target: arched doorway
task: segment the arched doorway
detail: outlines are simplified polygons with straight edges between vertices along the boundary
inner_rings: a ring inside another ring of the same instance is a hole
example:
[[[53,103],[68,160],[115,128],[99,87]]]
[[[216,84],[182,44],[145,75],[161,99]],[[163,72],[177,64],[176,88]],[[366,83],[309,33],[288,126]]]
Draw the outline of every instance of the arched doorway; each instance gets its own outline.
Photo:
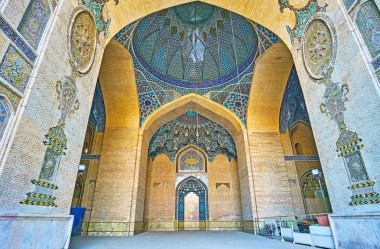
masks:
[[[314,176],[313,171],[314,169],[310,169],[301,176],[300,181],[301,188],[304,204],[306,214],[310,214],[327,213],[331,212],[330,202],[328,197],[326,185],[324,179],[319,180]]]
[[[189,177],[181,182],[177,187],[176,192],[176,219],[178,222],[178,230],[189,230],[187,229],[195,230],[204,228],[205,223],[202,224],[202,221],[208,221],[208,190],[206,185],[201,181],[194,177]]]

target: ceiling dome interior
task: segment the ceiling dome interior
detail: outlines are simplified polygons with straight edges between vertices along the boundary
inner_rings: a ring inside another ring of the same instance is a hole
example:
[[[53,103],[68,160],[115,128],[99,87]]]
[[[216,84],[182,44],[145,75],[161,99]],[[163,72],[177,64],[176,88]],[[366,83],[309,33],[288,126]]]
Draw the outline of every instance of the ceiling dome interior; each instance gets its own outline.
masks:
[[[264,27],[228,10],[204,3],[198,2],[191,2],[155,12],[128,25],[118,32],[114,39],[125,47],[130,53],[133,60],[140,107],[141,124],[157,109],[185,95],[192,93],[200,95],[225,107],[235,113],[238,118],[245,124],[246,120],[246,112],[256,59],[266,50],[276,43],[282,42],[280,38]]]
[[[157,12],[142,19],[137,26],[133,34],[133,45],[139,62],[152,74],[164,81],[181,87],[200,88],[214,86],[225,82],[235,77],[249,66],[257,51],[258,45],[258,38],[252,23],[245,18],[226,10],[202,2],[193,2]]]

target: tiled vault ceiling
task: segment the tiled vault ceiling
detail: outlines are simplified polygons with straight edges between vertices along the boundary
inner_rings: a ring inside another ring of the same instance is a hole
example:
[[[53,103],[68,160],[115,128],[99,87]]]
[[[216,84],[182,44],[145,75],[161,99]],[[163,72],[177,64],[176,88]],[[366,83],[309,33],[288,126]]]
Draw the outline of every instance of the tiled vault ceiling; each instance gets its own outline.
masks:
[[[227,10],[204,3],[194,2],[159,11],[143,18],[129,25],[120,31],[114,38],[128,49],[133,57],[139,97],[141,117],[141,125],[151,113],[161,106],[189,93],[196,93],[224,106],[234,112],[245,124],[248,99],[256,58],[273,44],[281,41],[277,36],[265,28],[241,16]]]

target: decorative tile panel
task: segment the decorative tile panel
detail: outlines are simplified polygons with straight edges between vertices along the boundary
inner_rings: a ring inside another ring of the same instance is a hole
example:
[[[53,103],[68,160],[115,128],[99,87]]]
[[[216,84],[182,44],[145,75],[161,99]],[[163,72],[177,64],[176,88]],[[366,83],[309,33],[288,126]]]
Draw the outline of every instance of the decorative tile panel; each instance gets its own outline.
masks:
[[[339,82],[333,82],[331,76],[334,69],[334,61],[332,61],[327,68],[323,68],[320,78],[317,82],[325,86],[325,91],[321,105],[321,112],[325,114],[333,120],[338,125],[340,135],[336,143],[337,152],[339,152],[338,156],[342,158],[351,184],[348,188],[352,190],[352,201],[349,205],[359,205],[380,203],[380,199],[377,195],[373,196],[373,192],[371,182],[366,170],[365,163],[362,157],[361,150],[364,146],[361,139],[357,133],[348,129],[344,115],[346,110],[345,104],[348,100],[349,88],[347,84],[342,84],[341,87]],[[323,33],[330,31],[330,37],[335,37],[335,30],[331,21],[326,15],[318,14],[307,24],[306,30],[315,25],[323,25],[327,27],[318,29],[325,30]],[[303,37],[304,48],[310,47],[321,48],[321,44],[326,44],[326,39],[316,39],[314,35],[308,35],[307,31]],[[303,55],[305,61],[309,58],[308,50],[303,49]],[[332,45],[332,48],[336,49],[336,45]]]
[[[343,2],[347,10],[351,9],[351,7],[359,0],[343,0]]]
[[[61,155],[65,155],[65,151],[67,142],[66,136],[62,125],[50,128],[45,140],[44,143],[47,147],[47,148],[43,162],[42,168],[40,174],[39,179],[50,182],[54,182],[56,173],[60,162]]]
[[[0,95],[0,140],[2,140],[4,134],[12,114],[11,108],[4,97]]]
[[[27,9],[19,25],[18,30],[30,44],[34,49],[37,49],[40,41],[45,29],[51,14],[51,12],[48,0],[31,0]]]
[[[96,86],[91,109],[89,120],[94,126],[96,130],[96,131],[103,132],[105,128],[105,124],[106,116],[104,102],[100,82],[98,81]]]
[[[368,180],[368,176],[366,171],[364,167],[364,163],[361,155],[359,151],[356,151],[347,155],[345,158],[346,165],[350,176],[353,182],[359,182],[366,181]]]
[[[380,12],[375,2],[371,0],[361,4],[357,13],[355,21],[361,34],[366,45],[373,59],[380,54]]]
[[[26,88],[27,84],[32,71],[32,65],[27,61],[24,58],[11,44],[7,50],[0,65],[0,76],[10,83],[13,86],[18,89],[23,93]]]
[[[284,160],[287,161],[320,161],[319,156],[301,156],[287,155],[289,156],[284,156]]]
[[[65,155],[66,146],[67,142],[66,136],[64,130],[64,126],[61,124],[57,126],[50,128],[48,134],[45,135],[46,139],[44,143],[46,147],[45,155],[43,161],[42,166],[38,180],[32,180],[32,182],[35,186],[35,190],[32,192],[26,194],[28,197],[19,203],[25,204],[56,207],[57,205],[53,202],[56,198],[52,195],[54,190],[59,188],[51,182],[55,182],[56,177],[62,155]]]
[[[82,160],[100,160],[100,155],[88,154],[82,154],[81,159]]]
[[[178,174],[179,173],[200,172],[205,172],[206,170],[206,160],[205,156],[197,149],[191,147],[180,153],[177,159]]]
[[[106,20],[104,18],[103,10],[106,4],[110,0],[82,0],[82,1],[86,6],[87,8],[91,10],[91,11],[95,17],[96,21],[96,27],[99,33],[100,32],[104,32],[104,37],[107,38],[108,36],[108,29],[110,25],[111,21],[111,17]],[[115,0],[115,5],[119,4],[119,0]]]
[[[327,72],[332,66],[335,62],[336,53],[335,50],[335,41],[331,31],[326,23],[322,19],[318,19],[309,24],[305,31],[304,35],[306,42],[303,43],[303,47],[304,61],[306,68],[311,76],[316,79],[322,79]]]
[[[280,132],[284,133],[295,123],[298,121],[303,121],[310,124],[310,122],[303,93],[295,67],[293,66],[289,76],[286,88],[284,93],[280,111]]]
[[[34,62],[36,58],[36,55],[32,48],[29,47],[27,43],[23,40],[19,33],[14,30],[0,14],[0,30],[2,30],[12,42],[16,45],[19,50],[23,52],[23,53],[30,61]]]
[[[1,84],[0,85],[0,95],[6,96],[9,101],[11,104],[14,112],[16,112],[17,109],[21,99],[21,97],[20,97]]]
[[[380,70],[380,56],[377,57],[377,58],[372,61],[372,65],[375,71],[376,71]]]
[[[75,82],[77,75],[75,72],[70,77],[66,76],[63,80],[56,82],[56,87],[58,107],[60,114],[59,120],[57,126],[51,127],[45,137],[46,138],[43,142],[46,147],[41,169],[37,180],[33,180],[31,181],[34,186],[34,191],[25,194],[28,196],[20,202],[21,204],[36,205],[48,207],[58,207],[55,202],[56,198],[53,196],[54,190],[59,188],[55,184],[62,156],[66,155],[65,151],[67,150],[67,140],[65,132],[65,125],[67,120],[71,114],[78,110],[79,106],[79,102],[77,99],[77,90]]]
[[[326,10],[327,5],[326,3],[323,7],[318,4],[318,0],[309,0],[307,4],[303,7],[301,8],[297,8],[290,4],[289,0],[278,0],[278,4],[280,5],[280,11],[282,14],[284,9],[289,9],[294,12],[296,19],[296,23],[294,27],[292,29],[290,26],[286,26],[288,32],[290,36],[291,42],[293,45],[294,43],[294,38],[296,38],[300,41],[305,25],[310,18],[315,14],[318,12],[325,12]]]
[[[96,30],[95,21],[93,17],[90,12],[86,10],[83,10],[76,13],[71,25],[70,32],[69,48],[70,48],[69,52],[72,65],[75,71],[82,73],[86,73],[90,70],[93,63],[94,58],[96,49]]]
[[[70,113],[72,113],[79,109],[79,102],[76,97],[77,97],[77,89],[75,83],[75,79],[73,79],[69,77],[65,77],[62,81],[58,81],[56,84],[57,99],[59,104],[58,108],[61,112],[60,122],[64,124],[66,120]]]

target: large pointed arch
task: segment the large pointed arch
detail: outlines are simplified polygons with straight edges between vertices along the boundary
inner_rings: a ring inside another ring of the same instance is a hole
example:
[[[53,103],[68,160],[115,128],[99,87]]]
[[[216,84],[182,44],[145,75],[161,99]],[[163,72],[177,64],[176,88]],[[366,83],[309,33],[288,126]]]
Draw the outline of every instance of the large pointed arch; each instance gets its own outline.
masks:
[[[283,148],[279,131],[279,117],[282,98],[293,63],[292,55],[284,43],[279,43],[272,46],[256,60],[255,67],[255,72],[250,92],[250,97],[247,110],[247,134],[250,151],[251,167],[256,170],[252,170],[256,186],[267,186],[264,188],[257,187],[257,197],[258,209],[257,216],[262,217],[270,216],[274,214],[289,215],[293,215],[294,211],[292,203],[292,193],[289,185],[284,157]],[[271,184],[267,184],[267,179],[271,179]],[[281,195],[281,201],[278,201],[278,195]],[[281,193],[277,190],[281,189]]]
[[[132,58],[129,52],[121,45],[117,42],[113,41],[108,44],[104,54],[99,76],[104,102],[106,117],[105,127],[99,165],[96,188],[94,196],[94,203],[96,203],[92,209],[93,213],[90,221],[94,223],[93,228],[96,231],[101,228],[104,223],[99,223],[109,221],[104,216],[103,206],[115,210],[119,210],[122,214],[120,220],[130,220],[129,202],[109,202],[107,198],[109,194],[117,192],[121,193],[121,198],[125,200],[129,198],[131,189],[133,184],[133,180],[129,174],[129,169],[134,167],[135,163],[136,150],[139,127],[139,104],[137,94],[137,89]],[[118,177],[115,177],[115,172],[118,172]]]
[[[149,118],[145,122],[140,129],[137,150],[137,154],[134,179],[136,179],[133,187],[132,219],[138,224],[143,221],[144,200],[145,196],[146,176],[148,156],[148,148],[149,142],[155,132],[165,123],[190,110],[196,111],[201,115],[217,123],[225,128],[233,137],[237,146],[239,174],[240,180],[241,199],[243,208],[243,216],[244,220],[252,220],[256,212],[253,208],[255,204],[253,181],[250,165],[250,159],[248,153],[248,146],[245,127],[239,118],[225,107],[196,94],[189,94],[173,101],[165,105],[153,112]],[[135,233],[138,232],[138,227],[135,227]]]

